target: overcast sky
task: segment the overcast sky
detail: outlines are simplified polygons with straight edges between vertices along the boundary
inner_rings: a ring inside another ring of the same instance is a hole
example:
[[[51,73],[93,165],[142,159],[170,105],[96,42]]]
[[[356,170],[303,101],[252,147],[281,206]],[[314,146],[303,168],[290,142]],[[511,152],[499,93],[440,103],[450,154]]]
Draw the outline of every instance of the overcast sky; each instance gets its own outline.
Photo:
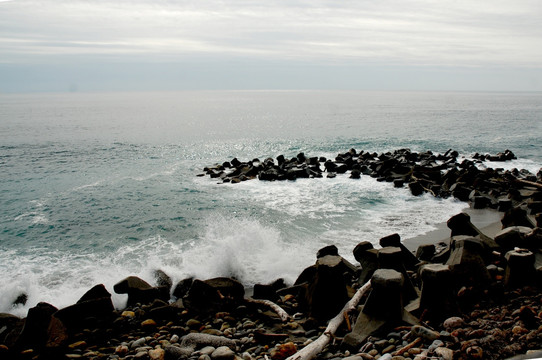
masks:
[[[0,0],[0,92],[65,91],[97,91],[211,89],[321,89],[542,91],[542,1],[538,0],[457,0],[453,1],[429,0],[285,1],[197,0],[193,1],[153,0],[118,1],[82,0]]]

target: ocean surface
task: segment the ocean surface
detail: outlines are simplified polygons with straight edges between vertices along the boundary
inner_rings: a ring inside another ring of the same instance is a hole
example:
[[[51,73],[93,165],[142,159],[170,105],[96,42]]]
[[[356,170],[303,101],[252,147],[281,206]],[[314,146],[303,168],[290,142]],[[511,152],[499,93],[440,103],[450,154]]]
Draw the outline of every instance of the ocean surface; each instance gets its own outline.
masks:
[[[451,148],[468,157],[475,153],[496,153],[510,148],[518,157],[516,161],[485,166],[526,168],[535,174],[542,166],[542,93],[459,93],[305,91],[220,91],[212,92],[68,94],[0,94],[0,311],[25,316],[28,308],[43,300],[60,308],[72,304],[91,287],[102,282],[112,294],[114,284],[130,274],[153,282],[152,271],[162,269],[176,281],[192,275],[202,279],[220,276],[234,276],[248,286],[281,278],[292,283],[302,269],[314,263],[317,249],[334,243],[342,255],[353,261],[352,248],[365,239],[376,244],[379,238],[397,232],[404,240],[427,232],[468,206],[453,199],[436,199],[430,196],[412,197],[407,189],[394,189],[392,184],[377,182],[368,176],[354,181],[346,175],[331,179],[304,179],[293,182],[264,182],[253,180],[238,184],[220,184],[208,177],[197,177],[205,166],[237,158],[243,161],[260,158],[298,155],[333,157],[350,149],[380,152],[402,148],[420,151],[444,152]],[[26,305],[12,306],[13,301],[22,293],[29,297]],[[115,305],[122,308],[126,295],[113,295]]]

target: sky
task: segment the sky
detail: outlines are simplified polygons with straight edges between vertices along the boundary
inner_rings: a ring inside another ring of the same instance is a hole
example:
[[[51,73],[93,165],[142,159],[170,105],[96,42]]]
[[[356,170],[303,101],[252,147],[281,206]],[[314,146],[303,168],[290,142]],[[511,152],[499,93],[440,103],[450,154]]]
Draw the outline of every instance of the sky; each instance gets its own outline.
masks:
[[[319,1],[177,0],[87,0],[0,0],[0,92],[129,91],[244,89],[327,89],[473,91],[542,91],[542,0],[448,0],[395,0]]]

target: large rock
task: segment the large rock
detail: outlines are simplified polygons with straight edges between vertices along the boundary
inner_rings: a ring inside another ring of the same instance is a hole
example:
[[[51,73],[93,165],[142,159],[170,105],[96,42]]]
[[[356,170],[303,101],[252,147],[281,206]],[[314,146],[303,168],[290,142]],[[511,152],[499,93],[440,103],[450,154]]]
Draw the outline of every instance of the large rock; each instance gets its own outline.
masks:
[[[194,280],[194,278],[187,278],[178,282],[175,287],[172,295],[178,299],[181,299],[187,294],[191,287]]]
[[[504,285],[508,288],[517,288],[522,286],[535,284],[536,278],[536,271],[534,266],[535,262],[535,256],[531,251],[523,249],[516,249],[507,252],[505,256],[507,263],[504,280]]]
[[[48,339],[48,330],[52,315],[57,311],[57,308],[47,303],[41,302],[34,307],[29,309],[24,326],[15,344],[15,348],[20,350],[31,349],[38,350],[38,351],[44,347]]]
[[[497,243],[491,238],[482,233],[470,220],[470,215],[465,213],[461,213],[452,217],[447,221],[447,225],[451,230],[451,237],[462,235],[470,236],[479,238],[481,243],[487,252],[490,252],[498,248]]]
[[[122,280],[118,283],[114,285],[114,291],[119,294],[128,294],[128,306],[132,306],[138,304],[147,304],[151,303],[156,299],[167,301],[169,300],[169,289],[166,287],[153,287],[148,283],[138,277],[131,276]]]
[[[446,265],[449,265],[455,280],[457,286],[472,286],[479,291],[488,287],[491,282],[491,278],[483,259],[484,248],[479,238],[464,236],[454,236],[451,242],[451,253]]]
[[[244,289],[243,285],[234,279],[226,278],[216,278],[203,281],[197,279],[193,281],[191,288],[183,299],[184,305],[191,310],[202,313],[207,313],[230,310],[237,306],[244,299]]]
[[[306,294],[306,302],[308,306],[309,314],[317,320],[327,320],[336,315],[348,300],[347,285],[343,275],[345,268],[343,260],[340,256],[327,255],[319,259],[316,266],[316,271],[312,280],[308,286],[308,290]]]
[[[453,315],[458,314],[458,307],[455,298],[455,293],[453,289],[450,285],[452,282],[452,274],[448,265],[436,264],[427,264],[421,267],[420,274],[422,285],[420,300],[420,311],[425,311],[424,319],[431,319],[440,322]]]
[[[501,220],[502,226],[503,229],[509,227],[516,226],[520,226],[525,227],[534,228],[535,226],[528,216],[526,210],[519,207],[515,207],[507,211],[504,215]]]
[[[366,302],[359,314],[352,332],[347,334],[344,338],[341,347],[357,352],[361,344],[371,335],[404,323],[412,325],[418,324],[420,321],[403,308],[403,297],[404,277],[401,273],[391,269],[378,269],[371,279],[371,290]]]
[[[156,286],[160,288],[167,288],[167,291],[170,292],[173,284],[171,279],[164,271],[160,270],[155,270],[153,273],[154,279],[156,283]]]
[[[399,234],[395,233],[396,234],[389,235],[380,239],[379,243],[382,248],[387,247],[397,247],[401,249],[402,259],[403,264],[407,270],[415,270],[418,260],[415,255],[406,248],[402,243]]]
[[[495,235],[495,241],[502,249],[506,251],[511,250],[517,247],[523,248],[524,247],[528,247],[528,242],[526,238],[532,231],[531,227],[517,226],[513,226],[505,228]]]

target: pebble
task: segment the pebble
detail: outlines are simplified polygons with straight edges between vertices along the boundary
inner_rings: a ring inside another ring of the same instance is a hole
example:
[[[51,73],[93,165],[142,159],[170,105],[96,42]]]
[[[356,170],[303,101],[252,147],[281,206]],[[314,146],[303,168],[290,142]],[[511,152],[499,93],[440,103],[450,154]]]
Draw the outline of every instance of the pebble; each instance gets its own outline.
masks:
[[[152,328],[157,326],[157,323],[152,319],[148,319],[140,323],[143,328]]]
[[[448,331],[458,328],[459,328],[465,325],[465,321],[462,318],[458,317],[451,317],[447,319],[446,319],[443,324],[443,327]]]
[[[469,359],[483,359],[483,349],[478,346],[473,346],[466,349],[466,353]]]
[[[115,354],[116,354],[120,356],[124,356],[129,352],[129,348],[125,345],[118,345],[115,350]]]
[[[435,354],[444,360],[453,360],[453,350],[449,349],[445,347],[439,347],[435,349]]]
[[[131,311],[123,311],[121,315],[121,317],[134,318],[135,316],[135,312]]]
[[[421,337],[426,340],[431,342],[435,340],[440,336],[439,332],[434,331],[425,327],[418,325],[416,325],[411,328],[411,333],[416,337]]]
[[[277,345],[271,352],[271,358],[274,360],[283,360],[296,353],[297,349],[296,345],[292,342],[288,342],[288,343]]]
[[[428,349],[429,351],[433,351],[438,348],[444,346],[444,343],[440,340],[436,339],[438,340],[433,341],[433,342],[429,347]]]
[[[384,340],[379,340],[375,342],[374,341],[374,346],[378,349],[382,349],[388,346],[389,344],[388,340],[386,339],[382,339]]]
[[[144,359],[148,358],[148,354],[147,351],[140,351],[135,354],[134,359]]]
[[[227,360],[235,358],[235,354],[229,347],[225,346],[220,346],[213,351],[210,356],[212,360]]]
[[[200,321],[195,319],[190,319],[186,322],[186,326],[192,329],[199,329],[201,326],[202,325]]]
[[[140,339],[133,341],[131,345],[130,346],[131,349],[134,349],[139,347],[145,344],[146,343],[146,339],[144,338],[140,338]]]
[[[202,355],[208,355],[210,356],[216,349],[215,347],[211,346],[206,346],[195,353]]]
[[[385,354],[390,353],[396,349],[396,346],[394,345],[390,345],[388,346],[382,350],[382,354]]]
[[[158,349],[149,350],[148,354],[150,359],[151,360],[164,360],[165,358],[165,351],[161,348],[156,348]]]

